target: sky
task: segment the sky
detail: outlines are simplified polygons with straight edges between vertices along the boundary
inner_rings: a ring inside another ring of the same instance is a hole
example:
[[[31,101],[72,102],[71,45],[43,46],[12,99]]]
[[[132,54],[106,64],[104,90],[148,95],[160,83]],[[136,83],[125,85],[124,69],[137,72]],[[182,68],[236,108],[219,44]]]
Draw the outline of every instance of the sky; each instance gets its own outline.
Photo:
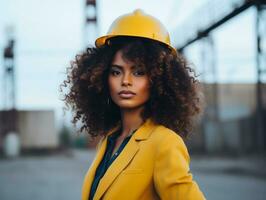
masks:
[[[16,72],[16,80],[17,108],[21,110],[31,110],[52,109],[56,110],[56,118],[60,119],[62,114],[61,109],[64,103],[60,100],[59,87],[65,77],[64,72],[76,54],[81,52],[84,47],[84,23],[85,17],[84,4],[84,0],[48,0],[44,1],[38,0],[0,0],[0,13],[2,13],[0,19],[0,50],[1,52],[6,44],[7,32],[7,27],[11,25],[13,28],[13,33],[16,39],[16,58],[15,62]],[[255,13],[254,9],[250,9],[221,27],[212,34],[215,41],[218,74],[216,80],[223,83],[230,82],[254,82],[256,77],[255,67],[255,44],[254,31]],[[151,0],[137,0],[133,1],[119,0],[97,0],[98,22],[98,35],[104,35],[108,29],[113,20],[120,15],[130,12],[137,8],[140,8],[159,19],[167,28],[173,41],[177,40],[176,29],[194,12],[206,1],[188,0],[166,0],[155,3]],[[198,73],[202,73],[200,58],[203,42],[197,42],[189,47],[186,51],[186,55],[195,66]],[[3,60],[0,56],[0,83],[3,84]],[[206,77],[211,82],[214,77]],[[4,104],[0,102],[0,109]],[[1,102],[2,97],[0,93]]]

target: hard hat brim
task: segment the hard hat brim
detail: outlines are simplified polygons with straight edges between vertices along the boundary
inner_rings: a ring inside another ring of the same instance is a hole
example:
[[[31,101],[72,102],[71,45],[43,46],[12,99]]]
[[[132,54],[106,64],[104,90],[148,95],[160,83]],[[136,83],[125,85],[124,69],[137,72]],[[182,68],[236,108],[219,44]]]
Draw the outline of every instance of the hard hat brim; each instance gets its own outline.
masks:
[[[139,35],[134,36],[130,35],[106,35],[101,37],[100,37],[95,40],[95,45],[96,47],[100,47],[106,45],[107,45],[109,39],[113,38],[122,37],[130,37],[143,38],[154,41],[160,43],[168,48],[175,53],[177,53],[177,50],[173,47],[170,45],[164,43],[157,40],[154,40],[148,37],[138,36]]]

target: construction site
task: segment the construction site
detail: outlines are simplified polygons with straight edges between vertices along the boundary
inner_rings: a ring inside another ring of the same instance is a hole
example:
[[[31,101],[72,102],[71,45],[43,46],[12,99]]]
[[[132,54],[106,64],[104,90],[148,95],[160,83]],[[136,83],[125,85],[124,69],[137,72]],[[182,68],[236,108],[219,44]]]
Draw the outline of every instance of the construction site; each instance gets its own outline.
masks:
[[[53,199],[80,199],[83,178],[94,158],[97,141],[92,142],[87,133],[77,134],[76,129],[71,122],[71,113],[63,114],[63,103],[60,99],[59,85],[64,79],[64,71],[69,65],[75,54],[94,44],[95,39],[104,33],[104,12],[106,1],[90,0],[80,0],[78,5],[73,1],[66,6],[50,1],[46,2],[42,12],[37,1],[27,8],[16,0],[11,3],[0,3],[0,12],[7,7],[5,20],[0,21],[0,30],[3,37],[0,41],[1,56],[0,63],[0,195],[0,200]],[[266,166],[266,0],[232,0],[228,1],[206,0],[193,9],[195,1],[187,2],[180,0],[167,2],[172,22],[164,22],[167,28],[171,23],[170,33],[172,45],[190,62],[202,85],[205,104],[204,112],[191,137],[185,142],[191,156],[191,171],[207,199],[246,199],[263,200],[266,195],[266,174],[263,170]],[[59,34],[53,37],[53,32],[61,32],[63,36],[66,29],[74,32],[68,32],[65,41],[72,41],[74,48],[67,46]],[[153,6],[138,2],[128,10],[132,11],[137,8],[151,10]],[[47,28],[54,30],[39,35],[33,24]],[[191,8],[190,14],[181,20],[177,19],[182,15],[184,4]],[[49,40],[41,45],[38,47],[34,44],[46,36]],[[48,21],[57,18],[57,9],[62,9],[62,15],[57,22]],[[118,6],[114,19],[125,12]],[[28,23],[33,31],[24,31],[23,26]],[[58,45],[58,49],[50,51],[48,47]],[[34,45],[27,47],[22,46],[30,41]],[[68,22],[73,14],[76,21]],[[180,12],[175,20],[175,9]],[[250,31],[249,34],[242,32],[242,28]],[[54,7],[50,14],[44,11]],[[44,16],[39,20],[37,13]],[[80,27],[77,35],[75,27]],[[67,29],[70,23],[74,28]],[[17,17],[10,18],[17,12]],[[38,36],[31,37],[31,32]],[[162,11],[161,16],[167,15]],[[165,3],[158,1],[159,5]]]

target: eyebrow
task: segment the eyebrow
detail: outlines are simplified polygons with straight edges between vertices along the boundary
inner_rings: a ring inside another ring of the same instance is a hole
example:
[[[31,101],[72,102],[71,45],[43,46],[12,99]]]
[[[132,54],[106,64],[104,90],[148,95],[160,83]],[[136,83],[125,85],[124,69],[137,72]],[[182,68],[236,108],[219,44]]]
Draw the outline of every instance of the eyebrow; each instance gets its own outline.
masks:
[[[111,64],[111,68],[114,67],[116,67],[120,69],[123,69],[125,67],[115,64]],[[135,67],[137,66],[133,65],[129,68],[133,69],[131,68],[137,68]]]

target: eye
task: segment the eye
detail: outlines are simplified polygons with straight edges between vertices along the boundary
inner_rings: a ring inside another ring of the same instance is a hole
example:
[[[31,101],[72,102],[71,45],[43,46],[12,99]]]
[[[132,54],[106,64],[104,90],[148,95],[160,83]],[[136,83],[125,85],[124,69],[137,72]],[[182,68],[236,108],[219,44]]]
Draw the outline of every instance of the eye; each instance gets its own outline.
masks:
[[[111,75],[116,76],[120,74],[120,71],[116,70],[111,70],[110,73]]]
[[[134,75],[138,76],[142,76],[145,75],[145,71],[142,70],[138,70],[134,72]]]

